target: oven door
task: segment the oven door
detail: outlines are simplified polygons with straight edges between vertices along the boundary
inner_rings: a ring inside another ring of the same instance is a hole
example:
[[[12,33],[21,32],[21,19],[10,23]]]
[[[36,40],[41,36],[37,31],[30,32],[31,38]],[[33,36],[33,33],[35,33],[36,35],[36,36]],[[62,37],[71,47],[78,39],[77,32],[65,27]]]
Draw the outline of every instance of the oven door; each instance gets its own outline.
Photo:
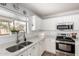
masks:
[[[74,44],[70,44],[66,43],[56,42],[56,50],[57,50],[69,53],[75,53],[75,45]]]

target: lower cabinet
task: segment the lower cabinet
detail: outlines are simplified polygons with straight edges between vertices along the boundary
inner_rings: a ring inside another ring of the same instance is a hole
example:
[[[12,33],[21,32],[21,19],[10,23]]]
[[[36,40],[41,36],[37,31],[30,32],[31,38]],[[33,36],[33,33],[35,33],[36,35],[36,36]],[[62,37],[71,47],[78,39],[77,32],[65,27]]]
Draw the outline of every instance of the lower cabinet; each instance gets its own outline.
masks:
[[[38,52],[39,50],[38,45],[39,47],[38,43],[36,44],[30,48],[28,50],[28,56],[38,56]]]
[[[24,51],[17,56],[28,56],[28,51]]]
[[[41,56],[44,51],[44,40],[40,41],[30,48],[28,50],[28,56]]]
[[[39,50],[38,46],[40,45],[36,44],[35,45],[29,48],[18,55],[19,56],[38,56],[38,50],[39,52],[38,48]]]
[[[54,39],[50,38],[46,38],[45,40],[45,44],[46,48],[45,47],[46,51],[53,53],[55,53],[56,49],[56,44]]]
[[[79,56],[79,43],[77,42],[75,42],[75,56]]]
[[[39,45],[39,49],[38,54],[40,57],[45,50],[45,46],[44,43],[45,45],[45,40],[43,40],[38,43]]]
[[[41,56],[44,51],[44,40],[42,40],[36,43],[36,44],[24,51],[17,56]]]

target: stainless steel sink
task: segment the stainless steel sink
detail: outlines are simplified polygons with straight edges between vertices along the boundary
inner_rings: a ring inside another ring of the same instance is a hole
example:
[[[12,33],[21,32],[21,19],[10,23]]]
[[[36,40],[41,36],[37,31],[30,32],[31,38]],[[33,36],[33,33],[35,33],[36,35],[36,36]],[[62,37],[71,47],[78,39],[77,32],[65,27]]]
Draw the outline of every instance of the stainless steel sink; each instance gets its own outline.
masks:
[[[27,41],[27,42],[20,43],[19,45],[15,45],[7,48],[5,49],[10,52],[14,52],[23,48],[31,44],[32,42]]]
[[[28,42],[24,42],[18,45],[22,46],[26,46],[31,44],[33,42],[26,41]]]

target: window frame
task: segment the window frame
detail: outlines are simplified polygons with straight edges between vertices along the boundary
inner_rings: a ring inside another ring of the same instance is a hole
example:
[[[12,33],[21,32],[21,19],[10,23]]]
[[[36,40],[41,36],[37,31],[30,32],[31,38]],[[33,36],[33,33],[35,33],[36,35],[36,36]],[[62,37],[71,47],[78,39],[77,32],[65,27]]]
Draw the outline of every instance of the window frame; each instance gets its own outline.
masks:
[[[10,31],[9,33],[9,22],[7,21],[0,21],[4,23],[5,22],[7,26],[8,29],[6,30],[8,30],[7,33],[1,34],[0,32],[0,36],[7,35],[9,35]]]
[[[27,25],[26,27],[27,22],[22,21],[18,20],[12,20],[11,23],[12,21],[14,28],[16,26],[15,23],[15,21],[24,22],[25,24],[25,28],[23,32],[27,32]],[[11,30],[11,26],[9,21],[6,21],[8,23],[8,27],[9,33],[5,34],[0,34],[0,36],[11,35],[11,31],[9,30]],[[4,22],[5,22],[5,21],[1,21]]]

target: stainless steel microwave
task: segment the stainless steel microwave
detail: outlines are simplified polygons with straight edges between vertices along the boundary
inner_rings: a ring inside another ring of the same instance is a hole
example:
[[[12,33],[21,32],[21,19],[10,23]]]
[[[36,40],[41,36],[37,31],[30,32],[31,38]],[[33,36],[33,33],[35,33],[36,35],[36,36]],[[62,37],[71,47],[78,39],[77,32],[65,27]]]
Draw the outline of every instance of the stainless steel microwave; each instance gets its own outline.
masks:
[[[73,24],[69,25],[57,25],[57,29],[60,30],[73,30]]]

